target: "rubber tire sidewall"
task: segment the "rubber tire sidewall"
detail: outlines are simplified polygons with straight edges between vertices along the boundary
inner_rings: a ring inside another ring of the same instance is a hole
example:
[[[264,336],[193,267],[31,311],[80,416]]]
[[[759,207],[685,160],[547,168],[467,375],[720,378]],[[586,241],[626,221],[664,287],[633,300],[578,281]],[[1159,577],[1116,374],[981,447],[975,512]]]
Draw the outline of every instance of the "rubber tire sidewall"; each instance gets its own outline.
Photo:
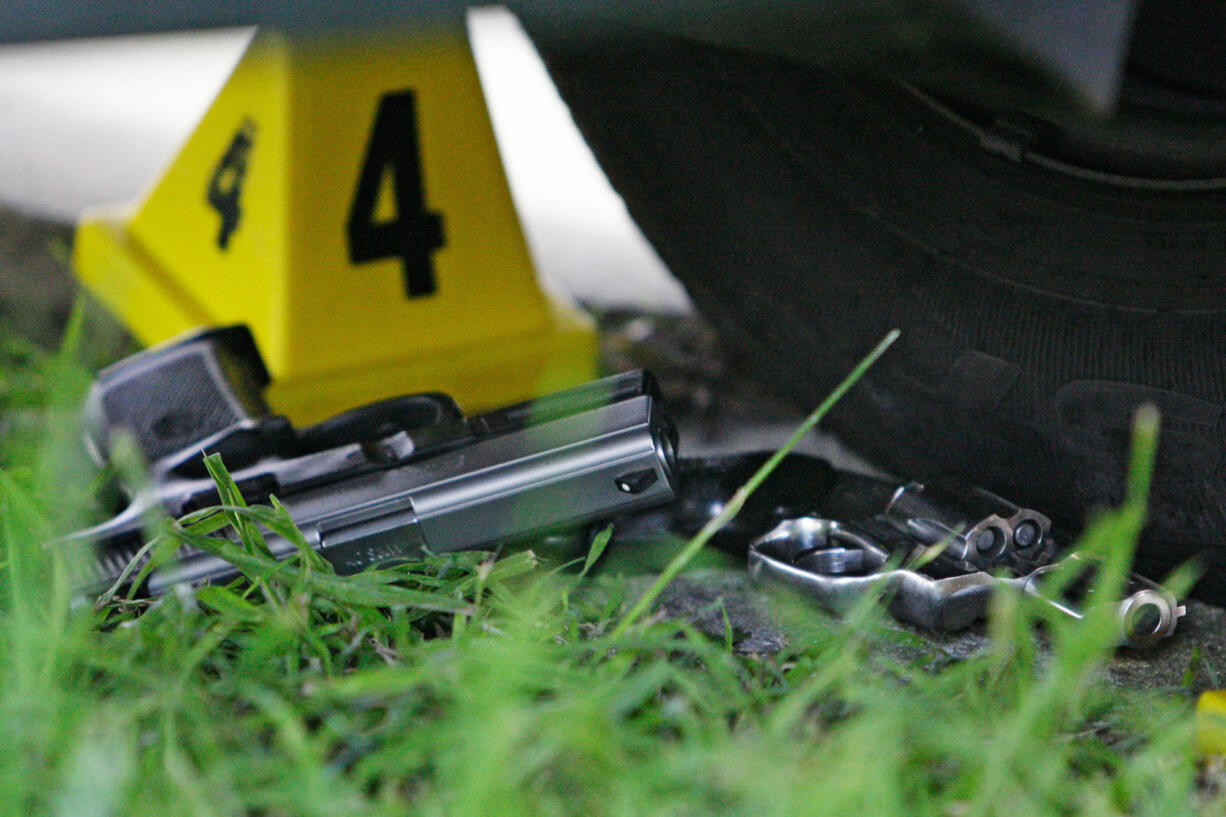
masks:
[[[830,416],[830,424],[857,448],[902,476],[942,471],[963,476],[1071,523],[1122,498],[1133,411],[1144,401],[1163,410],[1163,434],[1147,533],[1137,566],[1158,576],[1198,552],[1211,559],[1199,594],[1226,599],[1226,485],[1221,407],[1226,397],[1226,195],[1163,193],[1099,185],[989,154],[892,84],[846,77],[774,59],[661,36],[624,50],[578,51],[544,40],[537,44],[587,140],[636,220],[734,353],[749,361],[765,386],[811,406],[891,327],[903,329],[903,340]]]

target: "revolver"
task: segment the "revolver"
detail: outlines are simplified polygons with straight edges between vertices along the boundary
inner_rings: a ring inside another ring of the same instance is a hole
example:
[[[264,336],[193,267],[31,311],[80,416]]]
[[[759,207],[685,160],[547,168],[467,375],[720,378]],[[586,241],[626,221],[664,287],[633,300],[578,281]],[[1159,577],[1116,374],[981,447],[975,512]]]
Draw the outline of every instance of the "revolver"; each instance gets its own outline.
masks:
[[[96,557],[84,582],[89,590],[113,585],[140,551],[147,514],[155,510],[176,517],[219,503],[220,497],[205,468],[203,454],[219,453],[248,504],[280,499],[311,546],[342,575],[420,555],[489,546],[588,523],[673,500],[678,459],[676,430],[661,408],[657,386],[648,371],[627,372],[482,415],[466,417],[450,397],[436,393],[407,395],[373,403],[301,429],[269,410],[262,395],[271,378],[245,325],[200,332],[120,361],[99,374],[86,400],[86,442],[97,461],[106,464],[121,433],[130,436],[149,465],[151,480],[145,488],[129,491],[130,504],[114,518],[69,538],[96,544]],[[152,597],[176,584],[229,580],[238,570],[215,556],[184,545],[174,561],[155,570],[140,590]],[[296,545],[270,532],[265,538],[275,558],[296,553]]]
[[[749,571],[754,578],[769,577],[799,589],[836,614],[848,611],[864,596],[884,597],[892,616],[917,626],[938,631],[957,631],[988,615],[992,594],[1005,587],[1039,598],[1066,616],[1081,620],[1089,604],[1113,604],[1121,644],[1138,648],[1151,648],[1172,635],[1187,609],[1168,590],[1138,574],[1129,574],[1120,599],[1095,599],[1091,579],[1098,564],[1074,550],[1057,558],[1049,518],[1035,510],[1019,507],[986,490],[941,477],[899,486],[880,515],[847,523],[809,515],[785,519],[749,545]],[[1062,564],[1078,578],[1056,598],[1044,591]],[[929,562],[921,570],[905,566],[913,560]]]

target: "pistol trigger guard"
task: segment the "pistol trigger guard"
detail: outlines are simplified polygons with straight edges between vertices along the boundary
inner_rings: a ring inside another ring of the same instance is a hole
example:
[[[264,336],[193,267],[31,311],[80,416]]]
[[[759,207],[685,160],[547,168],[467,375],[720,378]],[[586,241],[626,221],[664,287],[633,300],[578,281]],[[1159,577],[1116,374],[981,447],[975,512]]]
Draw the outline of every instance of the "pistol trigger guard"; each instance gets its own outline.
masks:
[[[371,442],[402,432],[411,433],[449,423],[463,423],[464,414],[451,396],[441,393],[420,393],[391,398],[356,408],[302,429],[297,434],[297,446],[300,452],[313,452],[355,443]]]

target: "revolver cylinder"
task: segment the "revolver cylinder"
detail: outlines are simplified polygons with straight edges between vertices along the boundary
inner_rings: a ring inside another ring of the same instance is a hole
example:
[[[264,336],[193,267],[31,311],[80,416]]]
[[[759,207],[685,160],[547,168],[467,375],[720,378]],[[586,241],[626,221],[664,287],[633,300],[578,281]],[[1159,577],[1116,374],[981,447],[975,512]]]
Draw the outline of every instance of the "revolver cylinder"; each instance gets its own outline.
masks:
[[[926,546],[945,546],[944,557],[968,569],[983,569],[1001,565],[1016,566],[1041,564],[1050,557],[1050,519],[1037,511],[1020,507],[987,490],[946,478],[937,478],[900,486],[886,508],[885,517],[896,528]]]

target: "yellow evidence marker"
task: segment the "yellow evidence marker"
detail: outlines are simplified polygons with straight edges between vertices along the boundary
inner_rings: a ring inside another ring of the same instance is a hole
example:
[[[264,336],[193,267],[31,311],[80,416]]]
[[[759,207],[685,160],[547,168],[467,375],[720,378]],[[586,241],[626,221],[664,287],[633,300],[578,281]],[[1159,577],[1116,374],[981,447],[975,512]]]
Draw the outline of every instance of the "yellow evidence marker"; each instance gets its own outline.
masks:
[[[1203,755],[1226,755],[1226,690],[1213,690],[1202,693],[1198,698],[1195,715],[1195,728],[1197,749]]]
[[[372,32],[360,37],[312,39],[259,31],[219,95],[170,167],[139,204],[86,212],[77,230],[73,260],[81,281],[147,345],[195,328],[245,323],[251,328],[272,375],[269,403],[298,423],[312,422],[358,404],[411,391],[448,391],[468,411],[492,408],[584,381],[596,373],[596,340],[590,319],[574,307],[554,302],[540,290],[514,209],[462,22],[424,32]]]

